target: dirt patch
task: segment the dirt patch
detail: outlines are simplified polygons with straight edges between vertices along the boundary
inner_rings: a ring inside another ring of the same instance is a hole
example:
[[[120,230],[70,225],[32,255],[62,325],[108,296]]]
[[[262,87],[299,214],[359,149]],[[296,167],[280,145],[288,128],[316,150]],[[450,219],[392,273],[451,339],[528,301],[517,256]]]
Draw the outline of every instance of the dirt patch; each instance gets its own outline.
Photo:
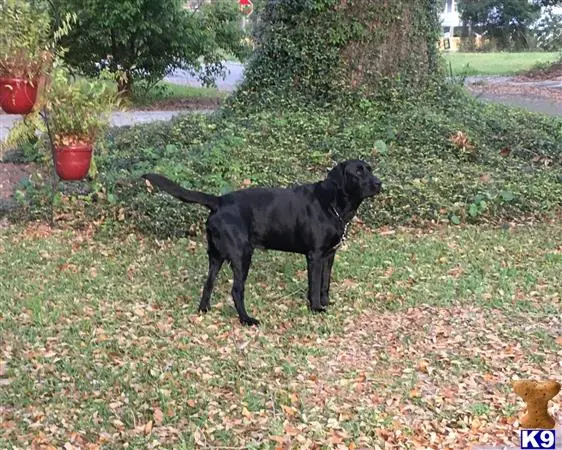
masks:
[[[544,68],[536,69],[532,69],[519,75],[516,79],[522,81],[532,81],[555,80],[559,79],[562,80],[562,61],[551,65],[551,66]]]
[[[24,164],[6,163],[0,162],[0,201],[5,201],[12,197],[19,183],[28,178],[35,168],[32,164]]]

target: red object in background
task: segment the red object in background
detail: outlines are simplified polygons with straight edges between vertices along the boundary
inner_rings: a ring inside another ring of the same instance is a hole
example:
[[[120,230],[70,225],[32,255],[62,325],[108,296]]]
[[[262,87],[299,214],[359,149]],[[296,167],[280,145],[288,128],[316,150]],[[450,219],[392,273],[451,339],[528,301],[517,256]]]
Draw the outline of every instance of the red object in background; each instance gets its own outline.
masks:
[[[0,105],[7,114],[27,114],[31,112],[36,101],[37,95],[37,84],[22,78],[14,78],[2,77],[0,80]]]
[[[67,146],[61,145],[55,145],[54,160],[56,173],[62,180],[75,181],[83,179],[88,173],[90,166],[93,149],[92,144],[75,144]]]
[[[239,7],[241,12],[246,15],[250,15],[253,11],[253,4],[251,0],[238,0],[239,2]]]

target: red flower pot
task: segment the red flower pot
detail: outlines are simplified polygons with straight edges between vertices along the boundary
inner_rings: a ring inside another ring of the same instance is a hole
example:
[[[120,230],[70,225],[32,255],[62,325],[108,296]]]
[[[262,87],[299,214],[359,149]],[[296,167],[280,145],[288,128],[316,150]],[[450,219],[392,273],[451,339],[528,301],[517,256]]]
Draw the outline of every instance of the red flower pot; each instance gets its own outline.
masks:
[[[36,101],[37,95],[37,82],[31,82],[30,80],[22,78],[12,78],[2,77],[0,80],[0,105],[5,112],[9,114],[27,114],[31,112]]]
[[[79,143],[81,144],[63,145],[56,145],[54,155],[55,169],[58,176],[62,179],[72,181],[80,180],[86,176],[89,170],[92,156],[93,148],[92,144]]]

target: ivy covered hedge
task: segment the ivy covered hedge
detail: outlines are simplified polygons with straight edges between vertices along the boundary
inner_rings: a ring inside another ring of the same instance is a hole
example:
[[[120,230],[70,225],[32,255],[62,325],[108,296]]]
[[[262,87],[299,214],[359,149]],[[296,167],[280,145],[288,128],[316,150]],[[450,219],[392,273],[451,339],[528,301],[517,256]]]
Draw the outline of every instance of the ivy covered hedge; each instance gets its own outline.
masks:
[[[365,100],[357,109],[294,105],[242,114],[228,108],[211,116],[195,115],[180,117],[168,123],[147,124],[126,129],[113,129],[105,144],[105,149],[98,149],[96,159],[99,172],[91,195],[81,200],[88,218],[112,218],[161,236],[180,236],[201,228],[208,211],[202,207],[183,204],[168,195],[149,193],[140,175],[148,171],[161,172],[187,187],[217,194],[253,185],[282,186],[321,179],[335,162],[348,158],[364,158],[374,161],[375,171],[385,184],[385,192],[362,207],[359,216],[370,226],[422,225],[428,221],[451,223],[497,223],[559,213],[562,199],[562,120],[492,104],[482,104],[453,86],[445,86],[408,102],[381,103]],[[19,196],[27,212],[35,216],[44,214],[49,197],[44,178],[27,186],[25,195]],[[58,204],[58,209],[71,208],[67,216],[77,217],[77,202]]]
[[[188,116],[177,119],[166,125],[141,126],[115,132],[111,137],[108,152],[98,160],[101,182],[108,190],[109,198],[126,211],[126,216],[143,230],[169,236],[183,235],[201,226],[207,213],[204,207],[183,204],[165,194],[150,194],[138,177],[147,170],[160,172],[180,182],[183,186],[217,194],[251,185],[282,186],[321,179],[334,162],[353,157],[375,160],[375,171],[385,183],[384,194],[365,204],[359,216],[371,226],[420,225],[429,221],[483,223],[557,214],[562,196],[562,121],[497,105],[484,105],[450,85],[410,102],[399,101],[393,104],[366,101],[355,110],[311,106],[264,110],[245,115],[224,111],[214,116]]]
[[[260,107],[290,97],[321,104],[353,94],[352,98],[380,95],[380,91],[396,85],[411,92],[424,88],[429,78],[440,75],[439,55],[436,44],[439,38],[438,0],[396,0],[375,2],[367,0],[285,0],[267,2],[255,27],[256,49],[246,71],[244,83],[236,96],[237,100],[247,105]]]

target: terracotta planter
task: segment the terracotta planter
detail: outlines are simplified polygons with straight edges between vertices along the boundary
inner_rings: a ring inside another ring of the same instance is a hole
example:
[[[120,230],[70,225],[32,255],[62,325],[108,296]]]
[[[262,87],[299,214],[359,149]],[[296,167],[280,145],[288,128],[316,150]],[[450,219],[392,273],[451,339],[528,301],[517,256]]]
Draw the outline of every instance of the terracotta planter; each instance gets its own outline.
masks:
[[[72,145],[55,145],[54,160],[56,173],[62,180],[74,181],[83,179],[88,173],[90,166],[93,150],[93,144],[74,144]]]
[[[35,104],[37,97],[38,83],[22,78],[16,78],[0,77],[0,105],[5,112],[9,114],[27,114],[31,112]]]

